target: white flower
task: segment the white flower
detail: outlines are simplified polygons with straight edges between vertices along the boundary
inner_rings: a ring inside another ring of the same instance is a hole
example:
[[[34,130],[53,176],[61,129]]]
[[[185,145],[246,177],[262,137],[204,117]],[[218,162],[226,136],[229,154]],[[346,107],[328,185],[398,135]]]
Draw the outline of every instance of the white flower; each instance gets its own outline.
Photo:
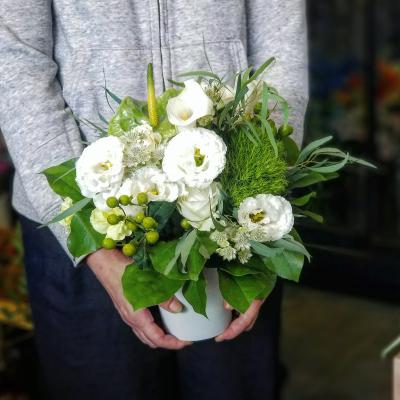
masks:
[[[199,83],[197,83],[193,78],[184,82],[185,86],[183,90],[178,96],[171,98],[168,102],[166,109],[168,118],[171,124],[181,127],[188,126],[194,126],[196,120],[207,115],[213,115],[214,111],[212,101],[206,94]]]
[[[218,244],[219,247],[225,247],[229,246],[228,235],[225,231],[220,231],[216,230],[210,235],[210,239],[214,241]]]
[[[237,255],[240,263],[245,264],[249,261],[252,256],[252,252],[250,250],[246,249],[244,250],[240,250]]]
[[[106,237],[118,241],[123,240],[126,236],[130,236],[132,233],[132,231],[128,229],[125,223],[124,218],[125,214],[120,208],[116,208],[106,212],[96,208],[92,211],[90,219],[91,224],[96,231],[102,234],[106,234]],[[112,214],[121,217],[121,221],[114,225],[109,224],[107,221],[107,217]]]
[[[240,204],[238,212],[238,220],[240,224],[251,231],[255,230],[260,241],[273,241],[281,239],[284,235],[290,232],[293,226],[294,220],[291,204],[281,196],[276,196],[269,194],[258,194],[255,198],[251,197],[247,198]]]
[[[124,144],[124,162],[127,167],[133,168],[150,163],[155,163],[161,159],[163,155],[162,137],[158,132],[154,132],[152,127],[147,123],[143,123],[133,128],[130,131],[119,137]]]
[[[202,128],[186,128],[170,140],[166,146],[162,167],[169,180],[173,182],[183,181],[187,186],[197,188],[203,188],[208,187],[211,183],[222,171],[225,165],[227,148],[222,139],[213,131]]]
[[[211,209],[214,215],[220,198],[220,193],[219,184],[214,182],[207,188],[203,189],[189,188],[186,196],[179,198],[178,203],[178,209],[183,217],[187,219],[192,226],[202,231],[209,231],[214,227],[211,216]]]
[[[120,185],[124,173],[123,158],[123,152],[124,146],[118,137],[109,136],[99,139],[84,149],[76,164],[76,180],[82,194],[86,197],[92,198],[98,193],[111,190]]]
[[[229,246],[225,247],[216,249],[216,253],[220,255],[224,260],[231,261],[235,259],[236,257],[237,252],[236,251],[233,247]]]
[[[63,212],[69,209],[73,204],[73,200],[69,197],[65,197],[67,198],[64,198],[60,207],[60,211]],[[61,225],[65,227],[68,232],[70,231],[70,226],[73,216],[74,215],[71,215],[60,221],[59,222]]]
[[[135,202],[138,194],[142,192],[147,193],[148,197],[150,201],[161,201],[172,202],[176,200],[180,195],[185,193],[184,185],[179,183],[169,182],[167,176],[161,169],[154,167],[143,167],[134,172],[130,177],[125,180],[119,191],[119,195],[126,194],[133,197],[133,202]]]
[[[248,232],[247,228],[243,227],[239,227],[236,232],[232,240],[235,244],[235,248],[238,250],[249,250],[251,246],[250,245],[249,239]]]

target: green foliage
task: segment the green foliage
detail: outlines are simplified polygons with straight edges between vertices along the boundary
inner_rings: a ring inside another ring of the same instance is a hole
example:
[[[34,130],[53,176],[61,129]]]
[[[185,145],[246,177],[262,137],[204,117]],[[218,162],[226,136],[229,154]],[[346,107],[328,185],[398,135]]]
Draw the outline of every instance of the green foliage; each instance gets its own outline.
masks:
[[[221,176],[221,182],[224,189],[231,197],[235,206],[238,206],[246,197],[250,197],[260,193],[281,194],[285,191],[287,185],[286,176],[286,163],[280,156],[276,157],[275,153],[270,143],[266,132],[260,129],[258,133],[262,144],[252,144],[242,130],[234,132],[225,138],[226,143],[228,147],[226,166]]]
[[[73,256],[78,257],[91,253],[102,247],[102,242],[105,235],[98,233],[91,225],[90,221],[91,209],[83,209],[74,214],[70,225],[71,231],[68,238],[67,244],[69,250]]]
[[[150,269],[141,269],[137,264],[131,264],[126,267],[122,279],[122,284],[125,297],[132,306],[135,311],[145,308],[157,305],[169,299],[182,285],[182,281],[170,279],[154,270]]]
[[[63,197],[70,197],[74,202],[82,199],[83,197],[77,184],[76,179],[76,172],[75,167],[76,159],[72,159],[55,166],[51,167],[47,169],[42,172],[45,176],[50,186],[54,192]]]
[[[183,295],[188,302],[192,305],[194,311],[207,317],[206,308],[207,301],[206,290],[207,282],[202,272],[199,276],[197,281],[187,281],[184,285],[182,291]]]
[[[116,112],[111,119],[109,123],[108,130],[108,134],[115,136],[120,136],[127,132],[131,129],[139,124],[141,120],[147,120],[147,117],[144,111],[146,107],[143,102],[139,102],[128,96],[121,101],[121,102]]]
[[[259,257],[253,256],[245,267],[237,262],[225,262],[222,268],[218,268],[219,281],[219,285],[223,298],[233,307],[239,312],[244,313],[249,307],[255,299],[265,299],[272,291],[276,283],[276,275],[267,269]],[[245,268],[251,269],[251,274],[248,270],[245,274]]]
[[[157,221],[158,225],[158,230],[161,231],[166,225],[173,214],[176,208],[176,202],[154,201],[149,203],[149,216],[153,217]]]

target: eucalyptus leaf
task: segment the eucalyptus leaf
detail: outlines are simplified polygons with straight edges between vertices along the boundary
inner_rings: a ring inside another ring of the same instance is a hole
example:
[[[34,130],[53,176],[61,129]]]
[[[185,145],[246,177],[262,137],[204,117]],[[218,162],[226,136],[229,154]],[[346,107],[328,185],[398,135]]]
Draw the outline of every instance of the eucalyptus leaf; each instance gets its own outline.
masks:
[[[310,201],[312,199],[316,197],[317,195],[317,193],[313,191],[303,196],[296,198],[290,200],[291,204],[296,206],[301,207],[307,205]]]
[[[254,252],[262,257],[270,258],[268,257],[274,257],[282,253],[283,249],[269,247],[264,244],[254,241],[250,240],[251,248],[252,248]]]
[[[298,242],[295,240],[289,235],[286,236],[286,237],[276,241],[272,242],[271,243],[272,246],[277,248],[281,248],[297,253],[299,253],[307,257],[307,258],[310,262],[311,255],[303,245],[302,243]]]
[[[327,136],[329,137],[322,138],[314,141],[307,145],[300,153],[297,162],[298,164],[305,160],[314,150],[328,142],[332,140],[332,136]]]

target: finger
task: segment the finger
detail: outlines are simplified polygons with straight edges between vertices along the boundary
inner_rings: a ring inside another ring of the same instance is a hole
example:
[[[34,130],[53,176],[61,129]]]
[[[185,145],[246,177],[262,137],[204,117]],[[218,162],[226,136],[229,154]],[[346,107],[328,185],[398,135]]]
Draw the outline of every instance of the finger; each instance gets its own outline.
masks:
[[[160,308],[161,307],[166,310],[173,313],[178,313],[182,311],[183,307],[182,303],[174,296],[172,298],[167,301],[160,304]]]
[[[224,302],[224,308],[229,311],[233,311],[233,307],[228,303],[225,301]]]
[[[142,331],[145,336],[149,340],[155,345],[162,348],[173,350],[179,350],[193,343],[190,342],[182,341],[171,335],[167,334],[154,322],[148,323],[142,327]]]
[[[243,314],[241,314],[238,318],[234,319],[224,332],[215,338],[215,341],[220,342],[224,340],[231,340],[235,338],[247,329],[251,327],[251,326],[255,321],[258,315],[259,310],[262,304],[262,301],[255,300],[251,305],[247,311]]]
[[[248,332],[252,330],[257,320],[258,316],[258,313],[256,317],[250,326],[246,329],[246,332]]]
[[[154,348],[158,347],[149,340],[147,338],[141,331],[134,329],[132,329],[133,333],[137,336],[140,341],[151,348],[156,349]]]

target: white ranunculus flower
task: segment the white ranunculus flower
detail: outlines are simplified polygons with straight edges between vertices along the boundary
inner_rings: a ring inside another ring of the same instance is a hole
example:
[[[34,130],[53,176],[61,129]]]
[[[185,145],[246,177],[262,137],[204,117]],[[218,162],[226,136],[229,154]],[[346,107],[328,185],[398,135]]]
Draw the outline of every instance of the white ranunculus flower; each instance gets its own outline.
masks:
[[[208,187],[211,183],[222,171],[225,165],[227,148],[221,137],[214,132],[203,128],[186,128],[170,140],[166,147],[162,167],[170,182],[176,182],[183,181],[188,187],[201,188]]]
[[[120,185],[124,173],[123,156],[124,145],[118,137],[109,136],[97,140],[84,149],[76,164],[76,180],[82,194],[86,197],[92,198],[98,193],[108,191]]]
[[[191,126],[195,125],[196,120],[207,115],[214,115],[213,102],[206,94],[200,84],[193,79],[191,79],[184,82],[185,87],[181,93],[177,96],[169,99],[166,109],[169,122],[177,127]]]
[[[211,216],[210,210],[212,210],[214,216],[221,194],[219,184],[214,182],[208,187],[203,189],[191,188],[188,189],[188,194],[178,199],[178,208],[182,216],[188,220],[192,226],[202,231],[210,231],[214,226]]]
[[[150,201],[161,201],[172,202],[176,200],[179,196],[185,193],[184,185],[179,183],[169,182],[167,176],[161,169],[154,167],[143,167],[134,172],[130,177],[125,180],[118,192],[118,195],[126,194],[133,197],[133,202],[135,202],[138,194],[142,192],[147,193]]]
[[[262,241],[273,241],[281,239],[284,235],[290,232],[293,226],[294,218],[291,205],[287,200],[282,197],[269,194],[258,194],[255,198],[251,197],[244,199],[239,207],[238,214],[238,222],[250,231],[257,231],[257,237],[262,237]]]
[[[121,218],[125,216],[124,212],[120,208],[116,208],[111,210],[107,212],[96,208],[92,211],[90,219],[91,224],[96,231],[102,234],[105,234],[107,237],[117,241],[123,240],[126,236],[130,236],[132,233],[132,231],[128,229],[123,219],[118,223],[114,225],[110,225],[107,221],[107,217],[112,214],[120,216]]]

